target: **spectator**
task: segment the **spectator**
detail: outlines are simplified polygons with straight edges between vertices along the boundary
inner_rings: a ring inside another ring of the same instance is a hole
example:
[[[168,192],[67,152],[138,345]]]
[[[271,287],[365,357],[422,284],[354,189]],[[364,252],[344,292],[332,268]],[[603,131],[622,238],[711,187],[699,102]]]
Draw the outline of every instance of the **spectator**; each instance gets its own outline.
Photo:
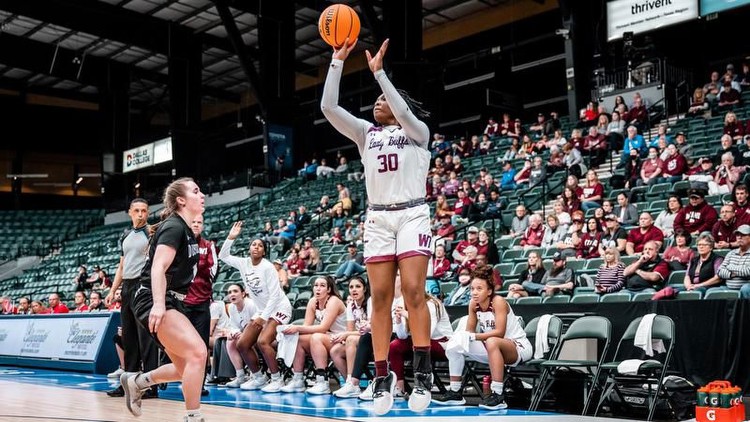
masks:
[[[525,248],[535,248],[541,246],[545,231],[541,216],[537,214],[533,214],[528,217],[528,227],[522,234],[520,243],[520,247]]]
[[[279,259],[275,259],[272,263],[274,267],[278,274],[279,282],[282,289],[286,292],[288,292],[290,288],[289,277],[290,279],[289,273],[283,266],[283,262]]]
[[[467,268],[461,268],[458,278],[458,283],[447,295],[444,300],[445,306],[464,306],[468,305],[471,299],[471,290],[470,286],[471,282],[471,271]]]
[[[454,156],[453,159],[453,169],[459,177],[462,175],[465,170],[465,166],[462,164],[460,156]]]
[[[711,233],[715,242],[715,247],[719,249],[728,249],[738,247],[738,243],[735,234],[736,229],[741,225],[736,216],[735,207],[733,203],[729,203],[722,206],[720,210],[720,217],[713,227]]]
[[[559,224],[564,230],[567,230],[571,223],[571,216],[566,210],[566,205],[562,199],[557,199],[553,205],[554,215],[558,218]]]
[[[500,196],[499,192],[495,190],[490,190],[490,198],[488,201],[488,205],[484,217],[487,219],[491,219],[500,218],[502,210],[506,207],[506,203],[505,199]]]
[[[542,137],[542,135],[551,135],[554,130],[553,126],[547,123],[545,117],[544,113],[538,113],[537,118],[537,122],[529,127],[529,134],[535,138],[538,139]]]
[[[494,243],[492,243],[487,230],[485,229],[480,229],[478,233],[478,241],[476,245],[477,249],[477,254],[485,256],[489,263],[493,265],[499,263],[499,256],[498,252],[497,247]]]
[[[694,156],[694,152],[692,146],[687,143],[687,138],[684,132],[681,131],[676,134],[675,139],[675,145],[677,148],[678,153],[684,157],[686,161],[692,164]],[[688,170],[687,165],[684,170],[686,171]]]
[[[566,259],[560,252],[556,252],[553,256],[553,265],[550,271],[546,272],[542,278],[541,282],[542,286],[531,286],[534,287],[539,287],[538,294],[542,296],[552,296],[559,293],[568,294],[572,294],[574,286],[574,274],[572,270],[566,266]]]
[[[744,183],[736,184],[733,195],[733,203],[735,206],[735,211],[739,226],[740,225],[750,222],[750,201],[748,201],[748,188]]]
[[[740,121],[739,122],[735,113],[730,111],[725,115],[724,122],[723,131],[723,135],[728,135],[736,142],[741,140],[745,133],[745,129]]]
[[[538,252],[533,251],[528,254],[528,266],[519,274],[518,283],[511,284],[508,288],[508,298],[514,298],[525,297],[531,295],[538,296],[540,287],[546,271],[543,265],[542,260]]]
[[[668,263],[668,268],[672,271],[681,270],[685,270],[692,259],[694,255],[694,253],[690,246],[692,239],[689,233],[683,231],[679,231],[674,233],[675,244],[666,248],[662,258]]]
[[[122,288],[118,287],[115,291],[111,302],[109,306],[108,304],[108,310],[111,311],[120,311],[122,307]],[[105,306],[106,304],[106,297],[105,299]],[[108,294],[107,299],[109,296]]]
[[[309,252],[309,259],[307,260],[305,268],[302,272],[305,275],[311,275],[317,273],[323,272],[323,261],[320,256],[320,252],[318,248],[312,247]]]
[[[298,206],[298,213],[295,222],[297,226],[297,230],[301,231],[304,230],[305,226],[310,223],[311,219],[311,215],[307,214],[307,208],[303,205]]]
[[[327,178],[331,176],[334,172],[334,168],[328,166],[325,158],[321,159],[320,164],[316,169],[316,174],[317,178]]]
[[[524,162],[524,164],[521,170],[517,172],[514,178],[515,183],[518,188],[527,188],[531,173],[532,165],[531,158],[527,158]]]
[[[488,123],[484,130],[483,134],[488,136],[489,137],[493,137],[500,134],[500,128],[499,124],[495,121],[493,117],[488,118]]]
[[[607,139],[604,133],[606,129],[599,130],[596,126],[592,126],[588,131],[588,135],[584,138],[583,145],[583,149],[590,158],[590,166],[600,166],[606,159],[606,155],[608,148]],[[606,116],[603,115],[599,117],[604,117],[606,121]]]
[[[501,124],[500,122],[499,129],[499,133],[496,134],[496,136],[507,136],[509,130],[514,126],[514,122],[511,119],[509,114],[508,113],[504,113],[502,118],[503,120]]]
[[[31,303],[29,298],[27,297],[22,297],[18,299],[17,314],[20,315],[27,315],[32,313],[31,310]],[[98,295],[98,292],[94,292],[97,293]]]
[[[94,312],[105,311],[106,309],[105,305],[100,292],[96,291],[91,291],[90,298],[88,307],[90,312]]]
[[[550,147],[551,152],[561,151],[564,146],[567,142],[567,139],[563,135],[562,130],[556,129],[554,133],[553,137],[548,143]]]
[[[458,143],[453,143],[453,149],[454,155],[464,158],[473,157],[473,151],[471,146],[471,142],[464,137],[461,137]]]
[[[748,134],[743,137],[743,142],[738,146],[738,150],[742,157],[742,161],[739,163],[745,166],[750,166],[750,134]],[[750,132],[750,119],[747,123],[748,127],[745,132]]]
[[[668,277],[669,273],[669,269],[667,263],[659,256],[658,251],[659,247],[656,242],[650,240],[645,243],[641,256],[636,260],[624,269],[623,274],[626,278],[624,291],[631,294],[642,293],[655,293],[663,284]]]
[[[620,291],[624,287],[625,283],[624,271],[625,266],[620,259],[620,252],[615,247],[606,247],[603,251],[604,262],[599,268],[597,272],[595,287],[595,291],[600,294],[612,293]]]
[[[489,204],[486,198],[486,193],[480,192],[477,196],[476,200],[470,205],[468,219],[473,222],[483,220],[484,216]]]
[[[467,229],[466,240],[461,240],[453,251],[452,255],[454,262],[460,262],[464,260],[465,256],[464,250],[469,246],[476,246],[478,243],[478,233],[479,231],[477,227],[472,226]]]
[[[734,162],[740,164],[742,163],[742,155],[739,150],[734,144],[733,138],[729,135],[722,135],[721,140],[721,148],[714,157],[714,164],[718,166],[722,164],[722,160],[725,153],[731,153],[734,158]]]
[[[654,147],[649,147],[647,159],[646,159],[641,163],[640,174],[640,178],[637,182],[637,186],[649,186],[659,182],[659,177],[662,171],[663,165],[662,161],[658,157],[658,150]]]
[[[36,300],[31,302],[31,314],[51,314],[50,309],[47,309],[42,302]]]
[[[684,230],[693,235],[697,235],[704,231],[710,231],[718,219],[717,213],[713,207],[705,202],[705,190],[700,188],[693,188],[688,191],[689,199],[689,204],[681,209],[677,214],[674,221],[674,230],[676,231],[680,229]]]
[[[744,172],[744,167],[736,166],[734,165],[735,159],[731,153],[728,152],[723,154],[721,163],[715,171],[713,181],[708,181],[709,190],[709,194],[713,195],[720,194],[726,194],[732,192],[736,183],[740,180],[741,176]]]
[[[596,218],[592,217],[587,220],[587,231],[581,236],[581,240],[578,247],[577,256],[579,258],[588,259],[597,258],[600,256],[599,249],[602,237],[602,230],[599,222]]]
[[[625,122],[623,121],[619,112],[615,110],[612,113],[612,119],[608,124],[604,133],[607,136],[608,142],[612,150],[618,149],[622,148],[623,141],[625,136]]]
[[[17,308],[13,304],[11,298],[3,295],[0,299],[0,315],[13,315],[18,313]]]
[[[545,248],[549,248],[553,247],[564,238],[567,227],[564,227],[560,225],[558,216],[554,214],[547,215],[547,224],[544,231],[544,235],[542,240],[541,247]]]
[[[460,187],[460,182],[457,177],[456,171],[451,171],[449,174],[448,180],[443,184],[442,189],[442,194],[448,197],[456,197],[458,191]]]
[[[519,237],[523,235],[529,224],[529,217],[526,208],[522,203],[516,206],[515,215],[511,221],[510,236],[513,237]]]
[[[450,222],[450,216],[444,214],[440,219],[440,224],[436,231],[436,237],[437,235],[436,243],[442,245],[448,242],[449,244],[452,243],[455,237],[455,228]]]
[[[304,173],[307,180],[315,180],[317,177],[317,172],[318,164],[317,159],[312,159],[312,160],[308,165],[306,162],[306,165],[304,169]]]
[[[442,180],[440,175],[436,172],[437,173],[433,173],[432,177],[428,180],[426,188],[426,200],[431,201],[435,200],[438,195],[442,193],[443,185]]]
[[[623,142],[624,142],[623,151],[621,155],[621,165],[625,165],[627,161],[631,154],[631,150],[636,150],[640,156],[645,147],[645,142],[642,136],[637,133],[637,128],[631,125],[627,127],[627,135]]]
[[[645,245],[649,242],[654,242],[657,251],[662,247],[664,236],[661,230],[653,225],[653,219],[649,212],[643,212],[639,218],[639,227],[633,228],[628,234],[626,246],[626,252],[629,256],[643,252]]]
[[[358,228],[353,226],[353,222],[350,220],[346,220],[344,224],[344,230],[342,234],[345,242],[348,243],[354,242],[357,234]]]
[[[707,188],[707,182],[713,180],[714,171],[713,166],[712,160],[708,157],[702,157],[698,159],[698,163],[694,167],[690,168],[686,174],[686,179],[692,182],[701,182],[706,183],[706,190]]]
[[[348,255],[346,255],[338,269],[336,270],[335,275],[338,282],[340,282],[348,279],[352,276],[362,273],[365,271],[363,254],[358,251],[356,244],[350,243],[352,244],[347,245],[347,251]]]
[[[342,233],[340,227],[336,226],[334,227],[333,227],[331,232],[331,236],[328,240],[328,242],[334,245],[337,245],[345,243],[345,241]]]
[[[613,214],[614,213],[614,209],[613,202],[610,200],[603,200],[601,210],[603,211],[602,220],[602,225],[604,221],[604,217],[609,214]]]
[[[460,261],[457,260],[456,262],[459,266],[459,268],[466,268],[472,271],[476,268],[476,259],[478,255],[478,247],[471,245],[464,249],[464,258]]]
[[[348,188],[341,183],[337,183],[336,187],[338,191],[338,200],[342,205],[343,210],[346,215],[349,215],[352,210],[352,202],[350,192]]]
[[[581,198],[581,209],[585,212],[591,209],[600,207],[604,192],[604,187],[599,181],[598,176],[594,170],[588,170],[586,178],[586,184],[583,188],[583,192]]]
[[[451,147],[451,143],[447,142],[444,135],[437,133],[433,134],[433,140],[431,152],[433,158],[438,157],[442,157],[450,153]]]
[[[735,249],[728,252],[719,268],[718,274],[720,278],[726,281],[726,287],[731,290],[739,290],[741,299],[750,299],[750,252],[750,225],[743,224],[736,231],[736,235],[739,246]]]
[[[331,208],[332,204],[330,204],[330,199],[328,195],[323,195],[320,200],[319,205],[316,209],[316,214],[321,214],[328,211]]]
[[[493,147],[492,141],[491,141],[489,136],[485,134],[486,135],[482,135],[482,139],[479,146],[479,151],[480,155],[487,155]]]
[[[515,190],[516,188],[515,175],[516,177],[516,170],[512,166],[511,162],[506,160],[503,164],[503,171],[500,184],[500,188],[503,190]]]
[[[582,212],[578,211],[573,214],[572,223],[561,242],[554,246],[566,257],[571,257],[575,256],[583,235],[584,218]]]
[[[740,85],[744,90],[749,84],[750,86],[750,65],[747,64],[749,63],[743,63],[742,66],[743,69],[741,73],[738,74],[736,78]]]
[[[69,313],[69,310],[65,304],[61,303],[59,295],[56,293],[51,293],[48,298],[49,308],[50,313],[54,314]]]
[[[634,102],[628,113],[629,124],[634,126],[639,130],[637,131],[643,132],[648,126],[648,111],[639,93],[636,93],[634,97]]]
[[[298,251],[294,248],[292,248],[289,256],[286,262],[286,267],[288,274],[288,278],[294,278],[298,277],[302,275],[302,271],[306,268],[306,264],[304,260],[299,257]]]
[[[686,158],[678,151],[677,145],[673,144],[669,144],[666,148],[665,158],[663,159],[662,164],[661,178],[659,179],[659,183],[673,183],[682,180],[684,174],[687,170],[688,167]]]
[[[521,138],[525,133],[525,131],[522,126],[521,120],[518,118],[516,118],[511,129],[509,129],[506,135],[507,136],[514,139],[520,140]]]
[[[614,207],[614,208],[612,213],[617,217],[617,221],[622,225],[629,226],[635,224],[638,218],[638,213],[636,207],[632,204],[629,203],[627,195],[623,192],[620,192],[617,196],[618,205]]]
[[[84,291],[91,288],[91,283],[90,285],[88,281],[89,275],[88,277],[86,266],[84,265],[80,265],[78,271],[78,273],[73,281],[73,284],[76,285],[76,291]]]
[[[533,166],[530,172],[529,181],[529,186],[541,186],[540,183],[546,179],[546,174],[547,172],[542,160],[542,156],[535,156],[533,160]]]
[[[660,212],[653,224],[662,231],[665,237],[670,237],[674,232],[674,220],[682,208],[682,203],[680,197],[675,194],[670,194],[667,200],[666,208]]]
[[[566,186],[563,191],[561,199],[563,206],[564,211],[569,214],[571,214],[581,209],[581,204],[578,196],[574,189],[570,186]]]
[[[565,166],[571,174],[576,177],[580,177],[582,173],[582,157],[580,151],[571,144],[573,143],[567,142],[563,148],[563,153],[565,154],[563,160]]]
[[[287,251],[294,241],[296,233],[296,224],[292,221],[286,221],[283,219],[279,219],[277,224],[278,224],[276,229],[274,229],[273,235],[268,238],[268,242],[275,245],[282,245],[282,254]]]
[[[696,242],[697,252],[689,262],[683,283],[683,286],[675,286],[674,288],[679,291],[698,291],[704,294],[708,288],[713,286],[717,287],[724,282],[719,278],[718,272],[724,258],[714,253],[714,239],[709,233],[704,233],[699,235]]]
[[[431,268],[432,278],[437,279],[441,279],[450,271],[451,265],[450,259],[446,255],[446,248],[442,245],[437,245],[435,248],[435,252],[431,260],[431,266],[428,270],[428,274]]]
[[[690,105],[687,113],[689,116],[696,117],[702,116],[703,117],[710,117],[710,110],[708,101],[702,88],[696,88],[692,97]]]
[[[72,312],[78,313],[83,312],[88,312],[89,309],[85,292],[81,291],[76,291],[74,297],[74,304],[75,306]]]
[[[718,106],[721,108],[729,108],[740,103],[740,92],[733,88],[731,82],[724,81],[723,84],[723,88],[720,93],[718,97]]]

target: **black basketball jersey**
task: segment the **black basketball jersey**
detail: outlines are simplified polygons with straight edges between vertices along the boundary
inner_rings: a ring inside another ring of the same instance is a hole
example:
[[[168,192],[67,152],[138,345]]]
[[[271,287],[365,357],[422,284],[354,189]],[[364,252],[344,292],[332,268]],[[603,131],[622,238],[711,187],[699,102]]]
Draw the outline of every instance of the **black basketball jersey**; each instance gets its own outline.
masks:
[[[151,269],[155,251],[158,245],[167,245],[176,251],[174,259],[166,271],[167,289],[182,294],[186,294],[191,282],[194,278],[200,254],[198,244],[191,229],[179,215],[174,214],[166,219],[160,226],[150,242],[148,258],[141,275],[141,285],[151,288]]]

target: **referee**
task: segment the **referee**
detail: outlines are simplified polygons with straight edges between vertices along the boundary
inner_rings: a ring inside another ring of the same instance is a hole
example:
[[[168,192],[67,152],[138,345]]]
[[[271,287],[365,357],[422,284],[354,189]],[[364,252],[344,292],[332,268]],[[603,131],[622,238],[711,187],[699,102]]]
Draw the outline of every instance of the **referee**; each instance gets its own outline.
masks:
[[[132,222],[132,227],[125,230],[118,241],[121,256],[113,284],[105,300],[107,307],[111,303],[118,288],[122,285],[121,323],[125,370],[129,372],[148,371],[158,368],[158,352],[155,342],[146,329],[137,324],[131,305],[134,293],[140,285],[138,281],[147,258],[149,239],[147,219],[149,211],[147,201],[139,197],[131,201],[128,213]],[[111,397],[124,397],[124,392],[121,385],[115,389],[106,392]],[[154,387],[144,393],[143,398],[158,398],[158,390]]]

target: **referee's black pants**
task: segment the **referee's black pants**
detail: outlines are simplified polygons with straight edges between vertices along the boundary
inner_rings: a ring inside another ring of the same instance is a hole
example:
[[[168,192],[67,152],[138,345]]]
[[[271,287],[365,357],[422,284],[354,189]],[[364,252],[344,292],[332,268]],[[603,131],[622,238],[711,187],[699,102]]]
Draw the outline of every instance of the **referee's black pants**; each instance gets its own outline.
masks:
[[[140,286],[140,283],[136,280],[123,280],[121,296],[122,297],[121,312],[122,342],[124,354],[125,371],[132,372],[142,371],[147,372],[156,369],[159,365],[158,349],[156,343],[147,330],[138,323],[133,311],[132,306],[134,295]]]

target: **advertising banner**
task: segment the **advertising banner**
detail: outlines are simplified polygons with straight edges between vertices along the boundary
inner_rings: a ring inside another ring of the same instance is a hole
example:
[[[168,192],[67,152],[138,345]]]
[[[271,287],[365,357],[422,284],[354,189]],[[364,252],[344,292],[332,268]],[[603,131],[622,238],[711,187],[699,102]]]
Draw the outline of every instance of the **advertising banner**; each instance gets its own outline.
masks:
[[[702,16],[727,10],[739,7],[750,4],[750,0],[701,0],[700,5],[700,15]]]
[[[698,16],[698,0],[615,0],[607,3],[607,17],[608,41],[620,39],[625,32],[642,33],[699,17]]]
[[[105,317],[93,318],[79,318],[71,317],[61,318],[51,317],[49,318],[11,318],[3,319],[0,329],[0,355],[65,360],[82,360],[93,361],[103,339],[109,319]]]
[[[124,151],[123,156],[123,173],[125,173],[154,165],[153,148],[153,142],[146,145]]]

